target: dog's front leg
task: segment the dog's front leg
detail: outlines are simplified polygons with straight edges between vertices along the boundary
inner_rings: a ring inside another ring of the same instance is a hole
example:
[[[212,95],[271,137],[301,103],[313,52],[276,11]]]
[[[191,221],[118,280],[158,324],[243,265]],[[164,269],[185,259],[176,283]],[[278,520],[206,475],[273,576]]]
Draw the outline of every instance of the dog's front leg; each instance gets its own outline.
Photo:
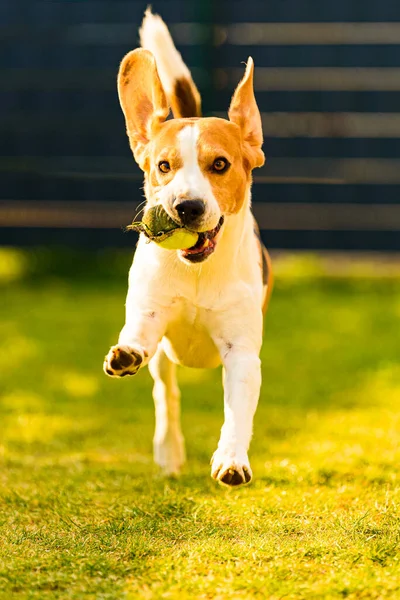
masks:
[[[213,478],[226,485],[235,486],[247,483],[253,478],[247,454],[252,435],[253,419],[257,407],[261,384],[261,363],[259,357],[261,344],[262,316],[257,317],[253,315],[249,320],[241,319],[242,329],[246,329],[249,322],[249,337],[244,336],[242,331],[236,336],[229,328],[217,342],[219,347],[223,364],[224,398],[224,423],[222,427],[218,447],[212,458],[211,465],[211,474]],[[258,326],[254,324],[255,320],[260,322]]]
[[[148,309],[136,308],[130,311],[131,301],[127,305],[127,320],[120,334],[118,344],[111,347],[104,361],[104,370],[106,374],[112,377],[122,377],[136,374],[139,369],[147,364],[155,353],[158,345],[165,332],[166,324],[166,319],[164,310],[159,307]]]

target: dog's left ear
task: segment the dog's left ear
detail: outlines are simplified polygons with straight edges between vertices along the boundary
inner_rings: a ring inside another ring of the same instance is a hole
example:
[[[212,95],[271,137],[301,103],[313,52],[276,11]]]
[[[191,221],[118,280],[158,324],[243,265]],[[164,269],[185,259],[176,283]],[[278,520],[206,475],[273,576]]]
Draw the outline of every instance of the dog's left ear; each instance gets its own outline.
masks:
[[[158,73],[154,57],[149,51],[139,48],[125,55],[121,63],[118,75],[118,90],[120,102],[126,121],[127,132],[132,150],[136,161],[143,170],[145,170],[148,154],[148,145],[160,126],[167,118],[169,111],[168,103]]]
[[[263,143],[262,124],[259,110],[254,96],[253,83],[254,64],[253,59],[249,56],[244,76],[237,87],[232,98],[228,114],[230,121],[236,124],[240,127],[247,157],[250,163],[251,169],[262,166],[265,161],[265,157],[261,148]]]

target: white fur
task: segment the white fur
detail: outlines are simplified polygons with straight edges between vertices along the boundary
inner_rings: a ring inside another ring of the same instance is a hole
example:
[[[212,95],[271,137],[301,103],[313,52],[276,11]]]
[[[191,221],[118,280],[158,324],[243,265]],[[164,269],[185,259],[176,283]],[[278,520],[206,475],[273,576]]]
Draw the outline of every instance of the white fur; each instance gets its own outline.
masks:
[[[154,399],[156,416],[156,428],[153,442],[155,462],[169,475],[177,475],[185,460],[185,454],[184,439],[181,431],[180,420],[180,393],[176,376],[176,365],[168,359],[160,344],[156,353],[149,364],[149,369],[154,381],[153,395]]]
[[[225,420],[217,450],[213,456],[211,473],[214,478],[221,479],[228,470],[233,469],[240,473],[245,469],[252,476],[247,454],[252,434],[252,423],[257,404],[261,382],[261,370],[259,356],[262,340],[262,302],[264,293],[259,266],[256,258],[258,250],[253,230],[253,219],[248,198],[239,214],[227,217],[214,254],[203,263],[187,266],[179,260],[178,253],[164,249],[140,239],[129,277],[129,288],[126,305],[126,323],[119,337],[119,344],[147,354],[141,366],[150,363],[150,369],[155,381],[154,394],[156,409],[155,460],[168,473],[177,473],[183,461],[184,449],[179,420],[179,396],[174,375],[160,375],[158,367],[161,352],[165,372],[170,372],[169,362],[193,367],[212,368],[222,362],[225,372],[224,391],[224,408]]]
[[[197,125],[188,125],[179,132],[178,137],[181,157],[183,161],[183,167],[178,170],[172,180],[158,191],[157,198],[162,204],[167,213],[173,218],[175,217],[173,210],[174,206],[183,199],[200,199],[205,200],[206,210],[201,223],[198,227],[198,231],[207,231],[216,227],[220,219],[221,213],[217,202],[213,194],[211,185],[200,169],[198,162],[197,141],[198,143],[199,131]]]
[[[181,55],[176,48],[167,27],[159,15],[152,14],[150,9],[146,9],[145,16],[140,31],[140,41],[143,48],[149,50],[154,56],[156,60],[158,72],[164,89],[167,94],[171,93],[173,84],[176,79],[183,78],[191,80],[191,76],[189,70],[183,61]]]

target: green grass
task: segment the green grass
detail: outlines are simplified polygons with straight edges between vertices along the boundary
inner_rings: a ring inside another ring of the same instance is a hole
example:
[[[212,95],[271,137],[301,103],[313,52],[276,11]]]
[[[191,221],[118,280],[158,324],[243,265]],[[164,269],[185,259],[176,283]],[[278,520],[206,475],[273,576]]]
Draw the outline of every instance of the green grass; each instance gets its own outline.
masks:
[[[4,251],[0,255],[0,392],[1,428],[0,451],[0,597],[7,599],[131,599],[142,598],[239,599],[400,598],[400,495],[399,476],[400,454],[400,279],[394,275],[383,278],[355,269],[352,276],[329,276],[316,258],[284,259],[277,263],[276,287],[268,315],[262,356],[264,380],[250,455],[255,481],[248,488],[228,490],[218,486],[209,477],[209,459],[217,444],[222,418],[220,371],[180,370],[188,464],[180,480],[162,480],[152,462],[153,409],[147,370],[134,379],[113,381],[102,374],[102,358],[122,326],[129,254],[107,252],[98,258],[76,254],[27,253]]]

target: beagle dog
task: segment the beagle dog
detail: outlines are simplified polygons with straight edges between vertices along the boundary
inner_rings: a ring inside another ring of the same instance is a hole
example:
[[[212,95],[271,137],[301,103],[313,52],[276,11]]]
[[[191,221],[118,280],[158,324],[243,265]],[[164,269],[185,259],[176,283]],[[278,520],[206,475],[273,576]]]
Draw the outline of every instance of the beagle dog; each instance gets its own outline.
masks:
[[[154,460],[169,476],[178,474],[185,460],[185,448],[180,422],[180,395],[176,375],[176,365],[199,368],[213,368],[223,364],[224,420],[218,446],[211,460],[211,477],[227,486],[238,486],[250,482],[252,475],[248,454],[253,420],[259,397],[261,382],[260,352],[263,332],[263,316],[272,288],[272,276],[269,256],[262,244],[251,210],[252,169],[264,165],[262,125],[253,90],[253,60],[249,57],[244,75],[234,93],[228,113],[229,119],[201,117],[200,96],[187,67],[175,47],[165,23],[148,9],[140,31],[141,47],[128,53],[122,61],[118,76],[118,93],[134,158],[144,172],[146,208],[159,204],[177,224],[199,233],[198,242],[191,248],[177,251],[164,249],[140,236],[129,276],[129,287],[126,304],[126,322],[119,336],[118,344],[111,347],[104,361],[104,373],[117,378],[135,374],[147,364],[154,381],[153,393],[156,416],[154,443]],[[167,120],[171,106],[174,118]]]

